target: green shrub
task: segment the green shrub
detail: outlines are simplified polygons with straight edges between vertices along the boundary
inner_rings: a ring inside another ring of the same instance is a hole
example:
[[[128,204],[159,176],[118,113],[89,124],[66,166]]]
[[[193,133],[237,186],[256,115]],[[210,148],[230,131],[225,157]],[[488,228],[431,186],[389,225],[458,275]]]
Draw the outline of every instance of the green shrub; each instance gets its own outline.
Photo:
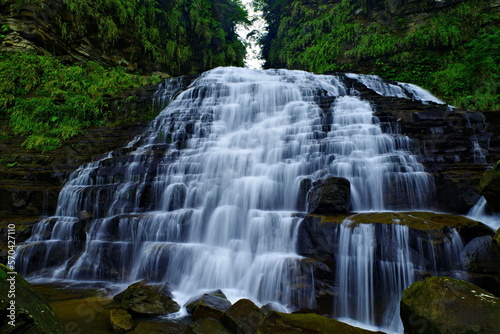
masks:
[[[67,66],[50,56],[43,56],[26,53],[10,53],[2,52],[0,56],[0,107],[7,112],[2,116],[7,117],[11,128],[15,133],[27,137],[23,144],[26,148],[47,151],[59,147],[63,142],[79,133],[86,127],[94,125],[102,125],[111,115],[108,106],[108,98],[113,97],[134,87],[145,85],[160,80],[156,77],[146,77],[130,74],[121,68],[107,69],[93,62],[87,64]]]

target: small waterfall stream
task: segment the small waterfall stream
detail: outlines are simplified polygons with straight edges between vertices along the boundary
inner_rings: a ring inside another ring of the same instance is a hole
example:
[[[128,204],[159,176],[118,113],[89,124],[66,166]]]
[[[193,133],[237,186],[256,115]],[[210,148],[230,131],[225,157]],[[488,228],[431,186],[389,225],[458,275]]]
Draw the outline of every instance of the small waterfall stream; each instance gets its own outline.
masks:
[[[182,92],[179,84],[167,84],[159,103],[169,104],[153,122],[146,132],[123,149],[108,154],[99,160],[82,166],[73,173],[61,192],[55,216],[45,219],[37,225],[31,238],[19,248],[19,272],[33,279],[52,280],[131,282],[146,278],[153,281],[168,282],[174,289],[174,295],[181,303],[204,290],[222,289],[230,299],[249,298],[259,304],[274,303],[289,311],[305,307],[314,307],[313,275],[309,265],[295,250],[298,226],[301,220],[298,207],[301,180],[308,178],[314,181],[328,175],[345,177],[351,181],[352,207],[355,211],[399,209],[429,209],[434,189],[433,181],[410,149],[410,140],[392,128],[384,133],[370,103],[359,98],[357,92],[344,83],[348,79],[342,75],[316,75],[305,72],[286,70],[257,70],[238,68],[216,68],[202,75]],[[346,225],[341,232],[344,258],[339,265],[337,274],[340,285],[345,284],[346,298],[356,289],[355,303],[345,300],[338,317],[348,317],[373,325],[373,298],[370,274],[374,268],[374,226],[368,225],[351,229]],[[396,253],[388,253],[392,260],[389,280],[396,278],[388,292],[402,289],[412,282],[415,268],[406,257],[407,230],[398,227],[386,233],[388,238],[397,242]],[[436,102],[435,98],[416,86],[384,83],[377,78],[352,74],[347,77],[372,86],[381,94]],[[364,275],[352,272],[353,266],[358,266]],[[360,298],[370,299],[361,306]],[[387,325],[396,320],[391,319],[382,324]]]

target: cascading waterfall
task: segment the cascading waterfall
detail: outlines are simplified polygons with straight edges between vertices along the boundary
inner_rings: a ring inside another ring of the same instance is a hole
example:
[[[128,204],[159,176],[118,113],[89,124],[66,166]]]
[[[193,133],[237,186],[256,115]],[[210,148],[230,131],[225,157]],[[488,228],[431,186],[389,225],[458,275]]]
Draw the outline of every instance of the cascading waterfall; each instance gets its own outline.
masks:
[[[82,166],[73,173],[60,194],[56,215],[39,222],[33,236],[19,250],[19,271],[33,279],[51,279],[130,282],[145,278],[155,281],[171,283],[176,297],[182,301],[205,290],[222,289],[230,299],[249,298],[260,304],[279,303],[287,310],[314,306],[312,270],[294,250],[300,218],[297,214],[301,180],[308,178],[314,181],[328,175],[343,176],[351,181],[352,208],[357,211],[397,209],[426,209],[434,190],[432,177],[427,174],[410,149],[410,140],[393,129],[383,132],[370,104],[358,97],[356,91],[346,87],[344,75],[316,75],[300,71],[218,68],[203,74],[181,93],[177,92],[178,84],[168,84],[167,94],[158,94],[166,101],[176,96],[154,121],[146,132],[123,149],[108,154],[99,160]],[[385,94],[393,96],[394,88],[406,98],[434,100],[419,87],[382,83],[380,79],[348,74],[350,79],[386,89]],[[346,257],[349,248],[364,245],[357,255],[362,261],[373,261],[370,245],[374,242],[370,226],[358,241],[346,236]],[[399,290],[412,281],[412,268],[400,268],[403,264],[394,269],[402,279],[395,284]],[[345,310],[338,314],[370,323],[370,310]],[[349,280],[350,270],[341,266],[338,275],[342,285]],[[404,236],[399,235],[401,246],[405,243]],[[399,261],[406,261],[403,249]],[[362,282],[368,292],[370,282]]]

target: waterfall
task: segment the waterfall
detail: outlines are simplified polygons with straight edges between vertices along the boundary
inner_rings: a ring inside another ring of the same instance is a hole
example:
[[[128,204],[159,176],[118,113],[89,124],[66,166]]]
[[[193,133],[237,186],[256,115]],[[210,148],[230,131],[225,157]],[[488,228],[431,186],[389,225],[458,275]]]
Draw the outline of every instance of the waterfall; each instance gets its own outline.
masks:
[[[393,224],[357,224],[352,220],[348,218],[337,228],[337,242],[339,246],[337,260],[336,280],[338,283],[339,297],[335,298],[334,315],[346,322],[354,320],[389,333],[403,333],[402,323],[399,317],[399,304],[404,290],[419,278],[422,279],[422,273],[431,273],[435,275],[445,275],[463,279],[458,271],[462,269],[460,256],[463,246],[460,236],[455,229],[449,228],[442,231],[443,240],[439,242],[425,232],[421,233],[406,226],[398,224],[398,219],[393,219]]]
[[[174,296],[182,301],[207,290],[222,289],[231,300],[250,298],[260,305],[271,302],[289,311],[314,305],[314,283],[310,266],[295,250],[298,226],[301,220],[298,207],[301,181],[305,179],[318,180],[329,175],[345,177],[351,181],[352,206],[355,211],[398,209],[427,209],[434,190],[432,177],[426,173],[411,148],[411,141],[392,127],[384,131],[369,102],[360,99],[356,91],[345,84],[346,77],[342,75],[315,75],[307,72],[286,70],[254,70],[246,68],[216,68],[200,76],[186,90],[180,91],[181,84],[169,82],[158,96],[162,105],[169,104],[152,123],[147,131],[124,148],[104,155],[100,160],[83,165],[72,174],[60,193],[56,215],[43,220],[35,228],[33,236],[19,248],[19,271],[33,279],[50,279],[84,281],[132,282],[144,278],[154,281],[167,282],[174,288]],[[356,247],[356,237],[366,241],[367,248],[354,255],[346,249],[345,267],[339,275],[349,275],[353,256],[361,256],[370,262],[373,233],[367,227],[367,235],[345,236],[344,248]],[[388,85],[375,78],[351,75],[355,79],[370,85]],[[404,246],[404,231],[399,231],[398,242]],[[403,262],[392,269],[407,275],[399,266],[410,265]],[[372,264],[364,262],[362,270],[368,273]],[[390,84],[402,91],[408,91],[405,85]],[[408,277],[397,283],[403,286],[412,280]],[[355,312],[365,319],[366,309]],[[381,90],[381,94],[393,94],[391,90]],[[399,260],[405,261],[403,249]]]

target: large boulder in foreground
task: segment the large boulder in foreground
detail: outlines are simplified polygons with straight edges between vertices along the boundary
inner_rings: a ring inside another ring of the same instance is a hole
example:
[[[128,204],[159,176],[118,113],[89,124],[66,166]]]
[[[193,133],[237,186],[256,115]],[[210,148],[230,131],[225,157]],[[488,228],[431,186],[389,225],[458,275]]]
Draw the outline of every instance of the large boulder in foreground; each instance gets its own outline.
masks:
[[[60,320],[46,302],[36,293],[28,282],[18,274],[12,273],[10,269],[4,265],[0,263],[0,333],[5,334],[15,333],[36,334],[61,334],[65,333]],[[15,303],[12,307],[11,303],[12,299]],[[9,317],[12,314],[16,316]]]
[[[173,299],[171,294],[163,289],[164,288],[160,285],[149,284],[147,281],[143,280],[130,285],[126,290],[114,297],[115,301],[120,302],[120,307],[124,309],[140,315],[147,315],[152,316],[159,315],[163,315],[179,311],[180,307]]]
[[[480,181],[480,192],[485,198],[489,206],[492,210],[496,212],[500,212],[500,161],[498,161],[494,167],[494,168],[485,172],[483,176]]]
[[[205,294],[200,298],[195,299],[194,301],[190,302],[186,305],[186,310],[191,314],[194,321],[205,318],[210,317],[215,319],[219,319],[224,313],[224,312],[230,308],[231,304],[224,294],[220,290],[213,293],[209,293]]]
[[[486,291],[470,283],[447,277],[429,277],[422,281],[418,281],[405,290],[401,302],[400,314],[404,325],[405,333],[411,334],[416,333],[451,334],[494,333],[500,333],[500,299]]]
[[[266,334],[270,333],[277,334],[291,334],[298,333],[318,334],[331,333],[354,334],[360,334],[379,333],[351,326],[345,323],[319,315],[313,313],[303,314],[290,314],[275,312],[271,312],[258,327],[257,334]]]
[[[314,186],[307,194],[307,212],[318,214],[329,213],[342,213],[347,212],[350,204],[350,183],[347,179],[339,177],[329,177],[321,182],[320,184]]]

